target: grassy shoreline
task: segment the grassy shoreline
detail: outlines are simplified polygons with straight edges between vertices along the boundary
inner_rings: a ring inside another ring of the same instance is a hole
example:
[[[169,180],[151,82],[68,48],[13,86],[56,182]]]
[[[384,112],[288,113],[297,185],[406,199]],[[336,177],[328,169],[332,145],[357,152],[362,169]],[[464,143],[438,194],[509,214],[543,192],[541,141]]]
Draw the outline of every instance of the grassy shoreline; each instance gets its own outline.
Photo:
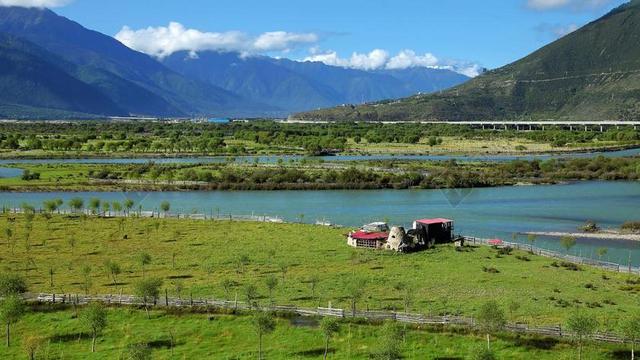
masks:
[[[318,157],[301,150],[285,152],[281,151],[255,152],[237,154],[204,152],[200,153],[186,152],[174,152],[170,153],[160,152],[117,152],[113,153],[77,151],[63,152],[34,152],[24,151],[16,152],[0,151],[0,160],[19,160],[76,159],[124,159],[133,158],[154,160],[155,159],[193,158],[204,157],[229,158],[252,158],[258,156],[300,156],[312,159]],[[596,152],[613,152],[640,148],[640,143],[623,145],[610,145],[556,148],[547,148],[536,151],[528,150],[513,150],[493,151],[489,150],[465,151],[431,148],[426,148],[419,151],[412,150],[402,151],[391,151],[388,143],[386,150],[378,151],[368,151],[364,149],[348,149],[334,154],[341,156],[420,156],[424,155],[443,156],[461,156],[459,157],[492,155],[519,156],[577,154]]]
[[[284,190],[351,190],[474,188],[535,184],[550,184],[586,180],[609,180],[632,181],[640,179],[640,157],[615,158],[595,157],[589,158],[534,160],[516,160],[509,162],[416,161],[399,159],[383,160],[367,160],[351,162],[326,162],[304,159],[279,162],[275,164],[250,164],[228,163],[208,164],[188,163],[101,164],[55,163],[35,164],[23,163],[9,164],[4,167],[25,169],[23,177],[0,178],[0,191],[116,191],[124,189],[142,191],[181,191],[252,190],[261,191]]]

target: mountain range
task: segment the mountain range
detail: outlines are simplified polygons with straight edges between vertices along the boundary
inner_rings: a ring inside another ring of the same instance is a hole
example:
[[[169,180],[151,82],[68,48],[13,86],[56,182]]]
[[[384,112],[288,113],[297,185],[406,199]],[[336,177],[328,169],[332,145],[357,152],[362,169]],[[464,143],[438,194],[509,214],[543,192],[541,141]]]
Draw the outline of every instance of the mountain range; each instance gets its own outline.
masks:
[[[52,118],[110,116],[155,116],[159,117],[222,116],[236,117],[283,116],[295,111],[303,111],[349,103],[360,103],[408,96],[416,93],[437,91],[468,81],[467,77],[449,70],[424,68],[370,71],[349,69],[312,62],[300,62],[263,56],[245,56],[230,52],[205,51],[197,53],[179,52],[163,59],[157,59],[130,49],[112,37],[88,29],[47,9],[16,7],[0,7],[0,113],[1,118]]]
[[[395,101],[381,101],[358,106],[351,105],[311,112],[295,114],[293,118],[303,120],[343,121],[348,120],[396,121],[445,120],[451,121],[468,120],[520,119],[595,120],[640,120],[640,0],[634,0],[615,9],[599,19],[513,63],[492,71],[487,72],[463,84],[442,92],[426,95],[422,94]]]

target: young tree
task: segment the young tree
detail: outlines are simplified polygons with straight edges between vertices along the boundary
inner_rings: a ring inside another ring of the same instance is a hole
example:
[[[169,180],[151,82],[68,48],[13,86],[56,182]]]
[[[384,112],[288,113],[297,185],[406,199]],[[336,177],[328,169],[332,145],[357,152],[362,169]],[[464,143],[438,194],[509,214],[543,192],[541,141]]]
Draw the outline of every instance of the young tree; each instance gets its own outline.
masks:
[[[487,344],[487,349],[490,350],[490,335],[502,330],[506,324],[506,319],[503,311],[498,304],[498,303],[492,300],[485,303],[481,306],[476,316],[477,327],[486,334]]]
[[[119,264],[113,261],[109,260],[108,259],[105,263],[105,267],[107,272],[111,277],[113,285],[113,286],[117,286],[117,277],[120,273],[121,275],[122,270]]]
[[[160,205],[160,207],[164,214],[166,216],[169,211],[171,207],[170,203],[167,201],[163,201]]]
[[[145,266],[151,264],[152,260],[152,259],[151,255],[145,252],[138,254],[138,262],[140,263],[142,271],[142,276],[144,279],[145,275]]]
[[[230,291],[233,286],[233,281],[227,278],[226,278],[222,280],[221,284],[223,288],[226,298],[227,299],[229,299],[229,295]]]
[[[352,313],[353,318],[356,316],[357,304],[364,294],[366,282],[362,279],[352,279],[346,287],[347,293],[347,297],[350,301]]]
[[[160,293],[160,289],[163,283],[162,279],[156,278],[150,278],[148,279],[144,279],[136,283],[134,287],[135,295],[141,299],[143,303],[148,319],[150,318],[148,307],[149,302],[156,303]]]
[[[6,327],[6,346],[9,347],[10,345],[10,329],[11,325],[19,321],[25,312],[25,307],[23,299],[17,295],[13,294],[4,298],[0,303],[0,320]]]
[[[102,202],[102,212],[103,216],[107,216],[110,213],[111,205],[110,203],[105,201],[106,202]]]
[[[7,273],[2,273],[0,276],[0,297],[6,297],[14,295],[19,295],[25,293],[28,289],[25,280],[20,276],[15,274]]]
[[[631,360],[635,360],[635,345],[640,338],[640,313],[636,313],[631,316],[627,317],[620,323],[619,328],[619,332],[631,346]]]
[[[604,256],[607,255],[608,251],[609,250],[605,247],[600,247],[602,248],[598,248],[596,252],[599,259],[601,261]]]
[[[528,234],[527,237],[528,242],[533,246],[535,242],[537,239],[537,235],[533,234]]]
[[[14,238],[13,231],[11,227],[7,226],[4,230],[4,234],[7,240],[7,245],[9,249],[10,247],[12,255],[14,252],[14,245],[15,243]]]
[[[330,317],[326,317],[321,320],[320,327],[325,339],[325,346],[323,359],[326,360],[328,355],[330,339],[337,333],[339,332],[340,328],[340,321],[336,318]]]
[[[577,241],[575,237],[571,236],[562,236],[560,240],[561,245],[565,250],[567,254],[568,254],[571,249],[575,246]]]
[[[83,291],[84,289],[85,295],[88,295],[91,289],[92,285],[92,280],[91,275],[92,269],[90,265],[84,265],[81,270],[82,275],[83,279],[82,287]]]
[[[618,333],[623,336],[625,340],[631,344],[631,360],[635,360],[636,344],[640,338],[640,313],[637,312],[625,318],[618,326]]]
[[[126,354],[126,360],[148,360],[152,359],[152,354],[151,349],[148,344],[144,343],[138,343],[134,344],[127,345]]]
[[[84,201],[82,198],[76,197],[74,198],[72,198],[69,202],[69,206],[72,210],[75,213],[80,212],[82,209],[84,205]]]
[[[89,201],[89,209],[90,209],[92,214],[95,216],[100,208],[101,203],[100,199],[96,198],[91,198]]]
[[[520,302],[513,300],[511,301],[510,301],[508,305],[508,309],[510,313],[511,318],[514,319],[514,315],[520,308]]]
[[[50,280],[50,287],[53,288],[54,284],[54,276],[55,272],[53,267],[50,267],[48,271]]]
[[[273,317],[270,313],[264,312],[257,312],[253,319],[254,328],[259,338],[258,357],[259,360],[263,359],[262,350],[263,336],[272,333],[276,327],[276,323]]]
[[[113,202],[112,202],[111,206],[113,210],[116,214],[119,214],[122,210],[122,206],[120,202],[115,201]]]
[[[382,336],[379,343],[379,349],[375,355],[377,359],[392,360],[400,359],[402,357],[401,350],[401,345],[405,334],[402,326],[396,322],[392,321],[386,321],[382,329]]]
[[[598,326],[598,321],[591,316],[581,313],[575,313],[567,320],[567,329],[573,332],[578,342],[579,353],[578,354],[579,359],[582,359],[582,352],[583,346],[585,339],[591,336],[596,330]]]
[[[281,262],[278,266],[282,276],[282,281],[283,283],[285,282],[287,271],[288,273],[289,266],[287,263]]]
[[[129,216],[131,209],[134,207],[135,203],[132,199],[127,199],[124,201],[124,205],[126,209],[127,216]]]
[[[91,352],[94,353],[96,350],[96,340],[97,338],[107,326],[107,311],[101,304],[97,303],[90,303],[80,315],[81,324],[91,332],[92,338]]]
[[[278,284],[278,280],[275,276],[271,275],[265,279],[265,283],[267,288],[269,292],[269,297],[271,302],[274,303],[273,292],[275,288],[276,288]]]
[[[473,354],[469,357],[473,360],[497,360],[497,359],[493,351],[489,349],[483,347],[478,349],[473,349]]]
[[[316,274],[312,274],[314,275],[311,275],[308,281],[310,285],[311,291],[311,298],[314,299],[316,298],[316,289],[320,280],[318,275]]]
[[[252,284],[249,284],[245,286],[244,291],[248,307],[252,309],[255,299],[257,299],[259,295],[256,286]]]
[[[41,337],[37,336],[28,336],[27,338],[23,340],[23,348],[27,354],[27,357],[31,360],[35,360],[37,351],[39,350],[45,340]]]
[[[58,202],[55,200],[46,200],[43,202],[44,210],[51,214],[55,212],[58,208]]]

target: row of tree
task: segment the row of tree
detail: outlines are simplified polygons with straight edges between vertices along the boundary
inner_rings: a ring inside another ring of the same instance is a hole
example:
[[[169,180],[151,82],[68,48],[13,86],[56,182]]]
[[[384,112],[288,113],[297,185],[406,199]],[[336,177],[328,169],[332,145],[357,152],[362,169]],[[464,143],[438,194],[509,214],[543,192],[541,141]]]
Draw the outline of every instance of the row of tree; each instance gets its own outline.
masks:
[[[114,123],[86,121],[81,123],[52,125],[45,123],[22,124],[24,123],[0,124],[0,149],[29,150],[129,152],[216,152],[243,151],[233,145],[227,146],[224,139],[246,140],[267,146],[304,148],[312,154],[325,149],[343,150],[349,139],[374,143],[416,143],[425,139],[434,139],[433,145],[438,144],[437,139],[442,136],[452,136],[470,139],[496,139],[523,137],[534,141],[550,143],[557,146],[564,146],[569,143],[583,143],[599,141],[612,141],[624,143],[636,143],[640,138],[640,132],[630,127],[608,130],[604,132],[586,131],[568,131],[553,127],[527,132],[483,130],[459,125],[433,124],[387,124],[371,123],[289,124],[270,121],[255,121],[229,124],[140,122],[136,123]]]
[[[0,321],[6,326],[6,346],[11,346],[11,327],[21,319],[29,309],[22,296],[27,290],[26,282],[19,276],[5,273],[0,275]],[[478,308],[475,319],[476,328],[486,335],[486,349],[474,354],[474,358],[487,360],[496,358],[491,346],[491,337],[505,330],[507,322],[504,311],[496,301],[488,301]],[[108,312],[104,305],[97,303],[91,303],[82,310],[78,317],[80,323],[91,335],[91,352],[96,352],[96,341],[108,325]],[[395,322],[385,322],[378,347],[373,355],[382,359],[396,359],[401,357],[404,329]],[[566,327],[574,336],[578,346],[578,358],[582,360],[584,343],[595,333],[599,326],[598,321],[586,313],[576,312],[567,319]],[[142,300],[148,318],[150,320],[149,305],[158,301],[162,280],[155,278],[144,278],[135,284],[135,295]],[[274,314],[258,310],[252,318],[252,323],[258,338],[258,359],[263,359],[263,337],[275,331],[277,324]],[[640,336],[640,314],[628,316],[620,322],[617,333],[631,345],[631,360],[635,358],[635,346]],[[325,317],[320,324],[320,329],[324,342],[323,358],[327,358],[330,348],[330,340],[340,331],[341,320],[331,317]],[[25,340],[25,349],[32,360],[37,349],[37,345]],[[128,350],[143,354],[145,359],[150,355],[149,348],[134,346]]]

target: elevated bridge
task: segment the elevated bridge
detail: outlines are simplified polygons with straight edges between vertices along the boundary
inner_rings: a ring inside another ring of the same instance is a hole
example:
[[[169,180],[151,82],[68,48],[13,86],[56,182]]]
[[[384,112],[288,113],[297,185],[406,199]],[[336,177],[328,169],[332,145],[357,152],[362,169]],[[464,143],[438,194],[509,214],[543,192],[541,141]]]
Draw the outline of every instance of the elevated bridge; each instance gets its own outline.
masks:
[[[556,120],[540,121],[530,121],[526,120],[518,121],[428,121],[357,121],[357,123],[405,124],[435,124],[464,125],[476,128],[502,130],[530,131],[535,130],[545,130],[551,127],[561,128],[566,130],[577,131],[598,131],[602,132],[608,129],[612,128],[633,127],[634,131],[640,129],[640,121],[615,121],[607,120],[595,121],[591,120],[579,121],[560,121]],[[310,124],[337,123],[340,121],[308,121],[291,118],[283,122],[289,123]]]

